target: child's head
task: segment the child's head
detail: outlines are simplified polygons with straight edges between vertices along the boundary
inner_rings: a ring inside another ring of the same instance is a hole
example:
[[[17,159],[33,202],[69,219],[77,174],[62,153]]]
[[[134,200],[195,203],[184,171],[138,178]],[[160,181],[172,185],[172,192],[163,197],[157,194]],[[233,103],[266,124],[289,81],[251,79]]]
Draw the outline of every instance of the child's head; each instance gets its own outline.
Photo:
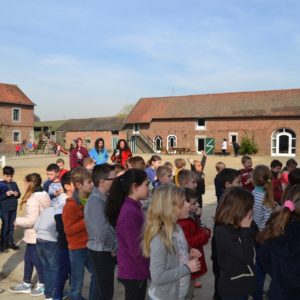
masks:
[[[71,171],[66,172],[62,177],[61,180],[61,184],[63,188],[64,192],[68,194],[68,193],[72,194],[74,190],[74,186],[71,180]]]
[[[231,187],[240,187],[241,185],[241,178],[240,171],[230,168],[224,168],[217,176],[218,179],[223,189],[227,189]]]
[[[86,196],[90,193],[91,193],[94,186],[91,178],[91,172],[85,168],[83,167],[77,167],[71,170],[71,180],[74,186],[75,191],[78,191],[81,195]]]
[[[147,163],[147,167],[151,167],[156,170],[157,170],[157,169],[161,164],[161,157],[158,155],[152,155],[148,162]]]
[[[126,170],[124,166],[120,164],[114,164],[114,166],[116,174],[117,177],[123,175]]]
[[[169,167],[165,166],[159,166],[157,170],[157,178],[160,184],[168,184],[173,182],[173,178],[172,171]]]
[[[294,168],[290,173],[289,171],[288,177],[289,185],[293,186],[294,185],[300,185],[300,168]]]
[[[140,156],[134,156],[130,158],[129,159],[127,162],[128,169],[134,169],[132,168],[143,170],[145,170],[146,166],[144,159]]]
[[[107,194],[110,189],[113,182],[113,181],[116,177],[115,167],[106,163],[104,164],[96,165],[93,170],[92,173],[92,180],[94,184],[95,187],[99,189],[102,193]]]
[[[199,178],[199,177],[195,172],[188,170],[182,169],[178,174],[178,182],[180,186],[181,187],[185,188],[196,189],[197,185],[197,181]]]
[[[110,224],[114,226],[116,225],[117,219],[121,208],[126,197],[129,197],[133,199],[138,201],[147,199],[149,191],[148,186],[148,180],[146,172],[142,170],[136,169],[129,169],[122,175],[116,178],[113,182],[108,195],[106,206],[106,216]]]
[[[63,159],[62,158],[58,158],[60,159],[57,159],[56,164],[58,165],[59,169],[59,170],[63,170],[64,169],[64,165],[65,163]]]
[[[267,220],[266,226],[259,236],[258,235],[258,240],[261,242],[269,239],[273,239],[285,233],[285,229],[288,222],[289,222],[294,218],[299,220],[300,214],[300,185],[293,185],[288,191],[285,196],[283,200],[284,204],[279,210],[275,210],[272,214],[268,221]]]
[[[247,169],[251,169],[252,167],[252,158],[249,156],[246,155],[241,158],[241,162],[244,168]]]
[[[203,168],[201,162],[198,160],[194,160],[194,166],[196,171],[198,172],[202,172],[203,170]]]
[[[24,205],[33,193],[37,191],[42,191],[42,186],[41,188],[42,180],[40,174],[36,173],[32,173],[27,175],[26,174],[25,181],[26,190],[21,202],[20,209]]]
[[[95,165],[95,164],[94,160],[90,157],[88,157],[84,159],[83,164],[84,168],[85,168],[90,171],[92,171]]]
[[[167,161],[164,163],[164,166],[168,167],[172,170],[173,170],[173,166],[171,162]]]
[[[3,173],[4,181],[8,182],[12,182],[13,181],[13,177],[15,172],[14,168],[10,166],[5,166],[2,171],[3,171]]]
[[[273,159],[270,165],[271,171],[278,174],[279,173],[281,172],[283,164],[278,160],[276,158],[274,161]]]
[[[199,206],[198,200],[200,196],[198,192],[195,190],[190,189],[186,188],[185,191],[185,193],[186,201],[190,203],[190,211],[194,213],[197,213]]]
[[[186,164],[186,160],[181,158],[177,158],[176,160],[175,158],[174,164],[175,162],[175,166],[177,169],[181,169],[185,168]]]
[[[217,173],[220,173],[225,167],[226,169],[226,167],[225,163],[221,162],[217,162],[215,166]]]
[[[274,201],[273,190],[272,178],[272,174],[268,166],[262,165],[257,165],[254,170],[253,173],[252,178],[255,186],[263,187],[265,192],[263,204],[264,205],[273,209],[276,205]]]
[[[297,163],[295,159],[288,159],[286,163],[286,168],[288,172],[290,172],[297,167]]]
[[[184,204],[185,198],[184,190],[173,185],[163,185],[154,191],[150,205],[147,213],[145,226],[144,229],[143,249],[143,253],[146,257],[150,257],[150,243],[154,236],[159,235],[162,241],[167,249],[170,253],[174,253],[174,249],[172,241],[173,232],[175,227],[176,222],[180,215],[181,210]]]
[[[253,210],[254,202],[254,198],[251,192],[239,187],[233,187],[228,189],[223,196],[222,201],[217,211],[215,218],[215,224],[219,225],[224,224],[228,224],[232,225],[236,228],[239,228],[242,220],[247,216],[247,214]]]
[[[59,168],[57,164],[53,163],[51,164],[49,164],[46,169],[48,179],[51,181],[53,181],[57,179],[58,177],[59,179]]]

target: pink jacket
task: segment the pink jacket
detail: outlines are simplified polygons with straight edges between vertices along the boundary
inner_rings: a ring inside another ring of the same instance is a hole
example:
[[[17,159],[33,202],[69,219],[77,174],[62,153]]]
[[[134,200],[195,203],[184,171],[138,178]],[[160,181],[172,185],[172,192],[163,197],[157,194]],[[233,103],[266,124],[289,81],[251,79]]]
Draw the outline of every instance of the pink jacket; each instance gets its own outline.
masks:
[[[26,228],[24,232],[24,234],[23,241],[30,244],[36,244],[36,233],[33,227],[34,227],[35,224],[42,210],[50,206],[51,201],[49,195],[44,191],[40,192],[37,192],[33,193],[27,201],[26,204],[24,217],[17,217],[15,223],[17,226],[24,227]]]

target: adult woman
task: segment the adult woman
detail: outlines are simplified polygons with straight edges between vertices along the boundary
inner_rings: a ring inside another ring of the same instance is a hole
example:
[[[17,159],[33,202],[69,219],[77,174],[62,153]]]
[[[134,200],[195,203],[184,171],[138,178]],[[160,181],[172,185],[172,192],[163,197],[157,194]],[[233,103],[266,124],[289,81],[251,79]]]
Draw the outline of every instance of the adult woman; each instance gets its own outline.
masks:
[[[109,157],[107,150],[105,149],[104,142],[103,138],[100,138],[96,139],[94,148],[89,151],[89,153],[90,157],[94,160],[96,165],[106,163]]]
[[[122,165],[125,166],[127,161],[132,155],[132,153],[127,143],[124,139],[120,139],[117,144],[116,148],[114,151],[112,157],[111,155],[111,159],[113,163],[117,163]]]
[[[70,168],[72,169],[81,166],[83,166],[83,162],[85,158],[89,157],[89,155],[87,149],[84,147],[82,147],[83,143],[83,142],[82,138],[78,137],[76,141],[76,146],[70,153]]]

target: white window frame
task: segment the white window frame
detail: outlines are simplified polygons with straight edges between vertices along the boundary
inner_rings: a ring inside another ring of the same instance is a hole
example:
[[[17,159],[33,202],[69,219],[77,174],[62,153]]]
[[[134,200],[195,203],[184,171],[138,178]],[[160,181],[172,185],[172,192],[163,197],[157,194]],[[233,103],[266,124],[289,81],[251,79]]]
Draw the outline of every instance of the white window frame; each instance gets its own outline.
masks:
[[[161,153],[161,151],[163,147],[163,138],[160,136],[158,135],[154,137],[153,140],[153,148],[156,154],[157,153]],[[156,142],[158,139],[161,140],[161,150],[157,150],[156,147]]]
[[[206,123],[207,121],[203,118],[197,118],[196,120],[196,124],[195,129],[198,130],[206,130]],[[199,120],[204,120],[204,126],[199,126],[198,123]]]
[[[12,130],[12,143],[15,144],[21,143],[21,139],[22,141],[21,136],[21,131],[19,130]],[[19,133],[19,140],[17,141],[14,140],[14,135],[15,133]]]
[[[297,156],[296,155],[296,147],[297,137],[295,131],[291,129],[287,128],[279,128],[275,130],[274,130],[271,135],[271,156],[293,157]],[[279,140],[280,136],[287,136],[289,139],[289,153],[280,153],[279,150]],[[293,132],[295,136],[294,138],[291,133],[287,132],[286,129],[287,129]],[[281,130],[282,129],[284,130],[275,136],[274,136],[277,131]],[[292,141],[295,140],[295,146],[292,146]],[[293,149],[295,153],[291,153]],[[273,145],[273,140],[275,145],[274,147]]]
[[[199,153],[200,155],[201,151],[198,151],[198,139],[204,139],[204,148],[205,148],[205,141],[207,137],[205,134],[205,136],[203,135],[196,135],[195,138],[195,150],[198,155]],[[202,150],[206,151],[205,150],[205,149]]]
[[[239,141],[238,136],[238,132],[229,132],[229,144],[232,145],[232,136],[236,136],[236,141],[238,144],[238,139]]]
[[[167,136],[167,149],[168,151],[171,150],[169,146],[169,138],[171,137],[175,137],[175,142],[176,144],[175,149],[177,147],[178,141],[177,136],[175,134],[171,134]]]
[[[12,121],[15,122],[21,122],[21,108],[17,107],[13,107],[12,110]],[[19,119],[18,120],[14,120],[14,111],[17,110],[19,111]]]

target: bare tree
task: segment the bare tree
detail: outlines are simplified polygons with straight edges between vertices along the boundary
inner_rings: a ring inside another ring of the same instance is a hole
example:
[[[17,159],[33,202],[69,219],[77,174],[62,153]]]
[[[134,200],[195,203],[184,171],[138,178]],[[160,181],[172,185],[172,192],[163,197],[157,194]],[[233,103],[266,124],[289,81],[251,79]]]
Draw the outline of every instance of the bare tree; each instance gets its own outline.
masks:
[[[128,116],[132,110],[134,106],[134,104],[128,104],[124,105],[122,109],[121,109],[117,115],[119,117],[120,117],[124,118]]]

